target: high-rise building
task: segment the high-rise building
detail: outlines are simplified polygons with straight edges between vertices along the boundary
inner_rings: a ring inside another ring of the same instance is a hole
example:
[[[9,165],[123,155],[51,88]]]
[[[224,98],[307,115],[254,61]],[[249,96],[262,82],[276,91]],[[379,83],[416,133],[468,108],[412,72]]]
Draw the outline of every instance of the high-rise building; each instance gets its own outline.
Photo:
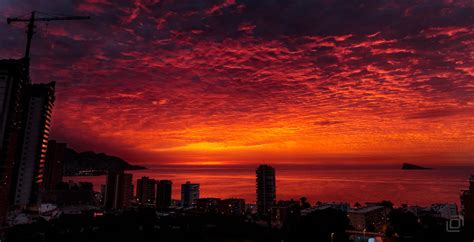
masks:
[[[160,180],[157,185],[157,191],[156,204],[157,208],[161,209],[165,209],[171,206],[172,198],[172,181],[168,180]]]
[[[34,84],[29,87],[28,94],[25,117],[25,127],[24,134],[22,138],[22,145],[19,163],[15,178],[16,178],[14,200],[14,205],[18,207],[25,207],[29,205],[37,205],[39,201],[38,198],[39,191],[43,184],[44,169],[46,158],[50,128],[52,110],[55,98],[54,94],[55,90],[55,82],[45,84]]]
[[[144,204],[154,204],[155,202],[155,192],[156,180],[152,179],[148,177],[144,176],[143,178],[137,179],[136,196],[139,203]]]
[[[464,216],[465,221],[474,222],[474,175],[470,175],[470,185],[468,190],[463,190],[461,194],[462,213]]]
[[[257,185],[256,189],[257,201],[257,209],[258,213],[262,215],[266,215],[270,214],[272,206],[274,206],[276,202],[276,188],[275,169],[268,165],[261,165],[256,169],[256,174],[257,178],[256,179]]]
[[[107,176],[106,188],[104,202],[104,207],[108,209],[121,209],[128,208],[131,203],[133,192],[132,178],[132,174],[123,173],[122,171],[118,173],[109,173]]]
[[[4,224],[9,209],[11,205],[11,201],[14,193],[12,187],[14,172],[15,161],[19,159],[19,152],[21,145],[21,135],[24,129],[24,124],[23,120],[27,90],[30,81],[28,73],[27,63],[22,59],[20,60],[0,60],[0,195],[0,226]]]
[[[55,190],[58,184],[62,182],[63,174],[63,164],[65,156],[67,145],[66,143],[59,143],[54,140],[50,140],[48,143],[48,148],[47,148],[45,168],[44,177],[44,182],[43,186],[45,190]]]
[[[189,207],[193,205],[195,200],[200,198],[199,197],[200,189],[200,185],[198,184],[193,184],[188,181],[184,184],[182,184],[181,189],[181,198],[182,206],[185,207]]]

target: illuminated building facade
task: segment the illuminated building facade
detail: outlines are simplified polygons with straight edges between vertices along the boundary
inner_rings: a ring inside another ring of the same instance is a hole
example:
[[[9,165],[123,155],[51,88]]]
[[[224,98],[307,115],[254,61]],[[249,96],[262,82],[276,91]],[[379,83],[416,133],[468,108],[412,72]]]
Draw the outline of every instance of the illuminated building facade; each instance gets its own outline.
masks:
[[[25,117],[25,128],[22,141],[22,146],[16,179],[14,199],[14,205],[18,207],[25,207],[29,205],[34,205],[39,202],[38,197],[39,191],[43,184],[44,169],[45,165],[51,121],[52,110],[55,98],[54,94],[55,90],[55,82],[45,84],[35,84],[31,85],[28,91],[27,111]]]

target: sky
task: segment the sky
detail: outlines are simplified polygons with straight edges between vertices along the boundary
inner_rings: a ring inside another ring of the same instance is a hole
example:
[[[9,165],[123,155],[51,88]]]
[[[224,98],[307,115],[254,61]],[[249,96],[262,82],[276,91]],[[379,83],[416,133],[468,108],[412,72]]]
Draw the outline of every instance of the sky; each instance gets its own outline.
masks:
[[[34,9],[41,12],[91,16],[91,20],[39,23],[33,40],[31,76],[34,82],[56,81],[56,101],[53,113],[52,137],[79,151],[92,150],[122,157],[132,163],[146,165],[226,165],[266,163],[277,164],[388,164],[406,162],[425,164],[472,164],[474,148],[474,2],[470,0],[333,0],[205,0],[201,1],[167,0],[0,0],[0,17],[23,16]],[[0,58],[21,58],[25,45],[25,23],[9,25],[2,21],[0,25]]]

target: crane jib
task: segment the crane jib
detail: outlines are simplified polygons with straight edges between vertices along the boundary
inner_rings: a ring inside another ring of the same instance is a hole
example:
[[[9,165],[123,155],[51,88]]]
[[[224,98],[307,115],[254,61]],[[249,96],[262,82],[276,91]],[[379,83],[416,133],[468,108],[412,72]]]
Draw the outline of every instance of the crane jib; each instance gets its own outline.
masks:
[[[44,17],[35,17],[36,12],[34,11],[33,11],[30,18],[7,18],[7,23],[10,24],[13,22],[29,22],[27,28],[27,41],[24,58],[27,63],[27,68],[29,73],[29,66],[30,52],[31,42],[34,32],[35,25],[34,23],[38,21],[45,21],[50,22],[48,21],[70,20],[85,20],[90,19],[90,16],[66,16]]]

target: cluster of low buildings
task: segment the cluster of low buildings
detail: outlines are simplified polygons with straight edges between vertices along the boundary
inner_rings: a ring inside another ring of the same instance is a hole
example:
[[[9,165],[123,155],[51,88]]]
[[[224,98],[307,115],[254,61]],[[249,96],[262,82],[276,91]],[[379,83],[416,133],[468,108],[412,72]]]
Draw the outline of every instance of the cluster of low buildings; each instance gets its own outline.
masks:
[[[136,194],[134,194],[134,187],[132,174],[118,172],[116,173],[110,173],[107,175],[106,184],[102,185],[99,196],[99,201],[105,209],[126,209],[134,205],[153,207],[162,210],[177,206],[187,208],[194,207],[196,202],[200,197],[200,184],[188,182],[181,184],[181,200],[177,201],[172,199],[173,182],[170,180],[156,180],[145,176],[136,180]]]
[[[134,187],[132,183],[132,174],[122,173],[113,173],[108,174],[106,184],[101,186],[101,191],[98,195],[99,204],[102,204],[104,209],[126,209],[131,207],[142,206],[155,208],[160,211],[174,211],[181,210],[205,213],[215,213],[229,215],[243,215],[248,209],[244,199],[234,198],[220,199],[222,198],[200,198],[200,184],[188,182],[181,184],[181,200],[172,199],[173,183],[171,180],[157,180],[145,176],[136,180],[136,193],[134,194]]]

